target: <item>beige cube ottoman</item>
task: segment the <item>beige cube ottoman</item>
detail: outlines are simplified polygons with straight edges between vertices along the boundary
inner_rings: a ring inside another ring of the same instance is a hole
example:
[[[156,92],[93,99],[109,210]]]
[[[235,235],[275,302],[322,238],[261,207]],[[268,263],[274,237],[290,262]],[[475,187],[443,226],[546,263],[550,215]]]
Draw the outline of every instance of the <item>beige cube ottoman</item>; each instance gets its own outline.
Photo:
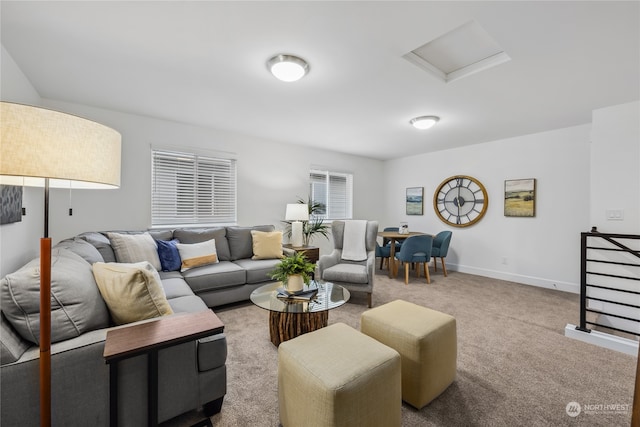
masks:
[[[361,316],[361,332],[400,352],[402,367],[402,400],[419,409],[425,406],[443,392],[455,380],[457,363],[457,338],[455,317],[402,300],[397,300],[364,312]]]
[[[281,343],[278,349],[278,393],[280,421],[283,427],[343,426],[348,427],[392,427],[401,425],[401,403],[400,356],[396,351],[344,324],[337,323]]]

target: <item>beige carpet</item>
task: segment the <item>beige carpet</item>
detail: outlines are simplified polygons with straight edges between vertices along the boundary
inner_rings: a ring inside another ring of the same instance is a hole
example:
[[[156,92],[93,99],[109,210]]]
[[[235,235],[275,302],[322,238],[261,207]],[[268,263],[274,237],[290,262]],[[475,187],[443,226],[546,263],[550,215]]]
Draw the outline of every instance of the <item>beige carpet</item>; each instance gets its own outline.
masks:
[[[403,426],[630,426],[636,361],[633,357],[564,337],[563,330],[567,323],[577,324],[579,317],[579,299],[577,295],[453,272],[445,279],[440,270],[432,275],[432,283],[428,286],[424,279],[412,276],[407,287],[401,278],[389,279],[384,271],[378,271],[373,297],[374,307],[395,299],[402,299],[453,315],[457,319],[458,335],[458,368],[456,381],[431,404],[419,411],[403,403],[402,412]],[[221,413],[211,418],[213,426],[278,426],[277,383],[277,349],[268,341],[268,312],[249,303],[214,310],[224,322],[228,341],[228,390]],[[353,294],[349,303],[330,312],[329,323],[342,322],[359,329],[359,315],[367,309],[362,295]],[[192,413],[168,422],[166,426],[188,426],[195,423],[202,414]],[[580,404],[581,412],[576,418],[567,415],[567,406],[571,401]]]

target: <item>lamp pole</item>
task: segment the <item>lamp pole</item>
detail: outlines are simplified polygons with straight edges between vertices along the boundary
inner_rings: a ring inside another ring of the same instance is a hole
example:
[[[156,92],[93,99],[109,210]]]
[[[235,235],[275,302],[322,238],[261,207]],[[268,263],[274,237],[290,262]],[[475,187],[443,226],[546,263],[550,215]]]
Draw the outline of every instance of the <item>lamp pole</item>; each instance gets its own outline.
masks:
[[[44,236],[40,242],[40,347],[40,405],[41,427],[51,427],[51,312],[51,239],[49,235],[48,225],[49,221],[49,178],[45,178],[44,197]]]

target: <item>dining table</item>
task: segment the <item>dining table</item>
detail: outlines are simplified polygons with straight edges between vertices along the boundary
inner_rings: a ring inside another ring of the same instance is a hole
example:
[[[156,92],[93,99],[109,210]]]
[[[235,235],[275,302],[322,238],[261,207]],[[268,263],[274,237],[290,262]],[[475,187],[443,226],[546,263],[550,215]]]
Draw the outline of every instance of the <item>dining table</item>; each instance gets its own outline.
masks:
[[[382,231],[378,233],[378,237],[379,236],[390,241],[390,248],[389,271],[389,277],[392,278],[397,274],[397,270],[395,260],[395,255],[396,241],[401,241],[411,236],[418,235],[423,235],[428,233],[419,232],[415,232],[401,233],[397,231]]]

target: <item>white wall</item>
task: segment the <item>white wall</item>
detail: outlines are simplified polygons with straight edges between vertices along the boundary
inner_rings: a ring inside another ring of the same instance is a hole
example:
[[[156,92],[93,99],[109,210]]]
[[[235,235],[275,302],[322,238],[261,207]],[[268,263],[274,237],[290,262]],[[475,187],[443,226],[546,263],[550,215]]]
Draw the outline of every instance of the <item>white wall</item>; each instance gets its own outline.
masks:
[[[591,224],[603,233],[640,234],[640,144],[640,101],[594,110],[593,115],[591,159]],[[640,319],[640,309],[597,301],[589,299],[589,307],[633,319]],[[634,278],[638,273],[638,268],[621,265],[591,264],[588,270]],[[588,295],[609,300],[637,304],[640,299],[637,295],[591,288]],[[636,322],[625,320],[614,316],[600,315],[597,320],[600,324],[640,333],[640,325]],[[623,289],[633,288],[629,280],[620,280],[610,277],[589,275],[588,283]],[[628,262],[637,265],[637,258],[627,254],[600,251],[596,253],[589,253],[589,257],[617,262]],[[640,241],[624,240],[621,242],[636,250],[640,248]],[[612,219],[606,214],[611,211],[622,211],[622,219]],[[600,247],[611,247],[601,240],[590,240],[589,244]]]
[[[590,124],[460,148],[413,156],[387,162],[385,166],[386,189],[389,211],[382,226],[391,226],[407,220],[410,230],[436,233],[444,229],[454,231],[447,262],[455,270],[529,284],[577,292],[579,288],[580,232],[589,230]],[[434,192],[443,179],[454,175],[471,175],[484,184],[489,195],[489,206],[484,218],[470,227],[458,228],[447,226],[435,216],[432,200]],[[532,178],[537,179],[536,216],[532,218],[504,217],[504,180]],[[404,202],[406,187],[424,187],[424,216],[406,216]]]
[[[594,110],[593,117],[591,159],[591,224],[597,227],[600,232],[609,233],[640,234],[640,155],[640,101]],[[607,218],[606,211],[623,211],[623,220]]]
[[[53,242],[90,230],[145,229],[150,228],[151,145],[163,147],[184,146],[200,150],[231,153],[237,158],[238,198],[238,225],[272,224],[281,229],[286,204],[295,202],[299,196],[306,199],[308,191],[308,175],[311,164],[323,166],[354,173],[354,218],[375,218],[384,211],[375,192],[382,186],[382,161],[275,142],[222,131],[51,100],[43,99],[42,103],[46,107],[92,119],[115,129],[122,134],[122,159],[121,188],[116,190],[74,190],[70,194],[68,190],[52,189],[50,200],[50,232]],[[28,252],[32,258],[37,253],[37,239],[24,239],[20,233],[2,239],[1,245],[4,251]],[[19,267],[24,261],[23,257],[3,263],[1,275],[5,274]],[[318,241],[324,253],[329,249],[328,241]],[[68,215],[68,207],[73,207],[73,216]],[[36,211],[28,206],[28,212]],[[41,212],[38,218],[42,221]]]
[[[2,100],[43,105],[96,120],[120,131],[123,137],[122,187],[117,190],[98,191],[76,190],[71,194],[74,216],[68,217],[69,191],[52,189],[50,230],[54,242],[86,230],[143,229],[150,227],[150,145],[169,146],[179,145],[234,153],[238,161],[238,224],[243,225],[269,223],[280,227],[286,204],[306,196],[308,171],[311,164],[354,173],[354,218],[379,219],[381,227],[397,225],[401,221],[408,221],[410,229],[434,232],[449,228],[454,234],[448,259],[451,269],[535,285],[577,291],[579,280],[579,236],[593,225],[604,231],[638,233],[640,221],[640,147],[638,102],[595,110],[593,127],[586,125],[383,162],[320,150],[299,147],[222,131],[49,100],[42,100],[7,52],[2,48],[1,96]],[[436,218],[432,205],[433,192],[442,180],[457,173],[474,176],[486,186],[490,200],[487,215],[476,225],[460,229],[447,226]],[[0,277],[38,255],[38,239],[42,234],[43,212],[42,189],[25,188],[24,203],[27,213],[22,222],[0,226]],[[535,218],[508,218],[503,215],[504,179],[537,178],[537,210]],[[405,216],[404,200],[406,187],[425,187],[424,216]],[[608,209],[624,209],[624,221],[604,221],[603,212]],[[313,242],[325,253],[331,248],[330,242],[321,238]]]

